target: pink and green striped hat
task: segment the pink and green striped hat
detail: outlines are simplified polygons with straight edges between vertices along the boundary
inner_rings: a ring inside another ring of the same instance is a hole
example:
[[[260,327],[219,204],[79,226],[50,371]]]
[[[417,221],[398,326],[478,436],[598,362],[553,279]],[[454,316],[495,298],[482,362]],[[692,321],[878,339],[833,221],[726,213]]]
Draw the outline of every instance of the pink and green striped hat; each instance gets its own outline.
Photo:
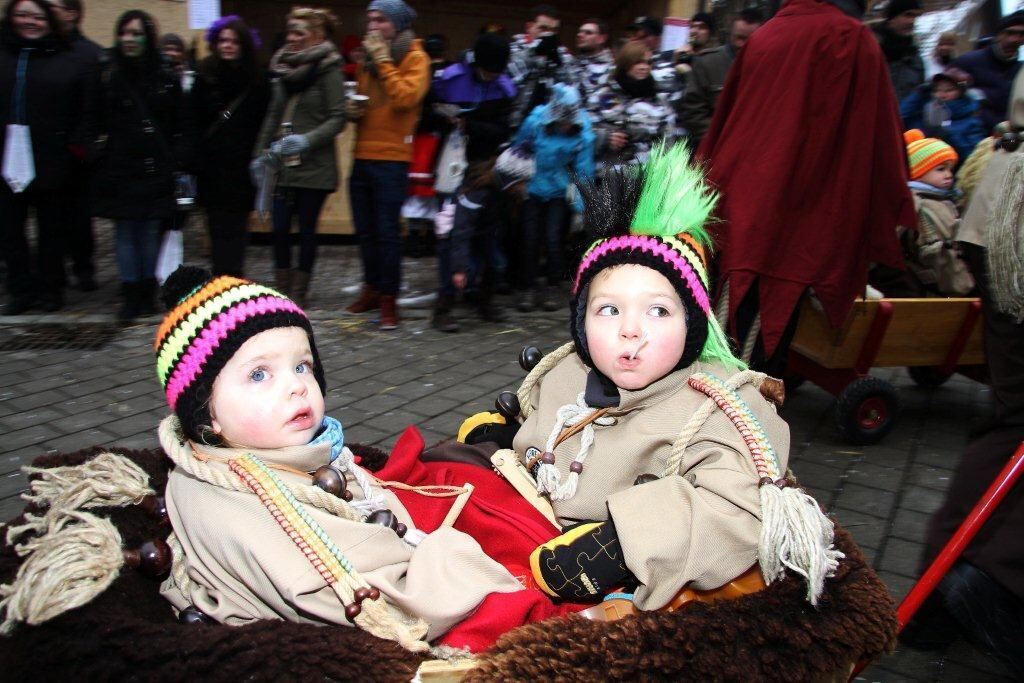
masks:
[[[183,265],[169,277],[162,290],[162,297],[169,310],[158,329],[154,343],[157,360],[157,375],[171,408],[178,416],[186,435],[200,441],[203,426],[211,424],[208,405],[214,381],[227,362],[249,338],[266,330],[282,327],[299,327],[306,331],[314,359],[314,375],[323,392],[325,383],[308,316],[293,300],[273,289],[244,279],[228,276],[211,277],[207,270]]]

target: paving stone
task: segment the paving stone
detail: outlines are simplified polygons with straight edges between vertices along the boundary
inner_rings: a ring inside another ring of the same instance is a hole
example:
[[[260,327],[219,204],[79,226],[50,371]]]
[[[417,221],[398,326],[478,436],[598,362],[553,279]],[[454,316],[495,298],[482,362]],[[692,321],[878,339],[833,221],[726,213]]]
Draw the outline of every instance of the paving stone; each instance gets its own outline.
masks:
[[[405,408],[423,417],[429,418],[439,416],[453,411],[457,406],[461,406],[462,402],[452,399],[445,398],[434,395],[430,395],[406,405]]]
[[[831,511],[836,520],[852,534],[859,546],[870,548],[879,548],[888,531],[889,524],[887,520],[857,511],[837,507]]]
[[[898,575],[917,578],[919,569],[921,556],[924,548],[924,544],[898,539],[891,539],[885,549],[885,553],[878,563],[879,569]]]
[[[938,490],[945,491],[951,484],[953,473],[952,469],[947,469],[943,467],[938,467],[925,463],[915,462],[909,469],[906,483],[912,485],[921,486]]]
[[[817,488],[832,491],[838,488],[843,480],[844,474],[842,470],[826,466],[807,460],[802,459],[797,462],[791,462],[790,466],[798,481],[802,484],[812,484]]]
[[[413,413],[403,410],[395,410],[381,413],[366,421],[366,426],[384,432],[393,431],[397,429],[401,430],[410,425],[418,426],[423,421],[422,417]]]
[[[903,475],[902,468],[878,465],[870,462],[861,461],[850,465],[845,475],[848,482],[886,490],[893,492],[898,491],[902,483]]]
[[[838,494],[836,500],[836,505],[844,509],[860,511],[865,514],[880,518],[887,519],[891,513],[896,500],[896,493],[882,489],[864,486],[847,482]]]
[[[27,393],[14,394],[12,389],[10,394],[11,398],[7,398],[3,403],[11,406],[15,412],[30,410],[38,407],[62,403],[68,398],[68,394],[62,390],[58,389],[53,389],[36,391],[24,386],[20,391]]]
[[[906,487],[902,495],[900,502],[900,506],[914,511],[930,514],[936,510],[941,504],[945,497],[944,492],[933,489],[920,486],[911,485]]]
[[[54,405],[49,406],[43,406],[27,411],[15,413],[0,419],[0,433],[7,433],[36,425],[60,423],[68,418],[66,414]]]
[[[921,540],[926,537],[927,525],[931,515],[918,512],[902,507],[897,510],[893,523],[891,531],[891,535],[895,538],[907,540]]]

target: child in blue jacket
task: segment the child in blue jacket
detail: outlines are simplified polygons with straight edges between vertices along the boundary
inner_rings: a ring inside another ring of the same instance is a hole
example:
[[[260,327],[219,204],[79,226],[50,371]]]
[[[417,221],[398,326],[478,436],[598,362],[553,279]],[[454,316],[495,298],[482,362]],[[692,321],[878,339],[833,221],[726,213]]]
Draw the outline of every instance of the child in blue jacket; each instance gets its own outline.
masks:
[[[514,145],[532,149],[535,163],[534,173],[527,187],[529,195],[524,207],[523,224],[523,260],[527,289],[518,306],[519,310],[526,312],[538,306],[549,312],[564,306],[564,297],[558,296],[558,284],[566,275],[564,263],[563,229],[568,209],[566,195],[573,174],[582,179],[590,178],[594,172],[594,148],[595,138],[588,115],[582,106],[577,89],[563,84],[555,84],[549,103],[534,108],[517,133]],[[540,287],[537,283],[541,238],[545,244],[547,287]]]
[[[970,75],[959,69],[951,67],[933,76],[931,81],[923,85],[904,98],[900,105],[900,112],[905,129],[919,129],[928,137],[942,140],[954,148],[960,160],[966,159],[980,141],[988,135],[980,118],[978,103],[967,94],[972,81]]]

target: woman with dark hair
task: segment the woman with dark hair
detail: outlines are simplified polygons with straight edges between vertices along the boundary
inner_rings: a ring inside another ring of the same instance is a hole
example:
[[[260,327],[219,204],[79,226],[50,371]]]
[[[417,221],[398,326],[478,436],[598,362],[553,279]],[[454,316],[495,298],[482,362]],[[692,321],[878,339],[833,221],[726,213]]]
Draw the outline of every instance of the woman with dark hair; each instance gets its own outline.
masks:
[[[317,251],[316,233],[321,210],[328,195],[336,190],[339,182],[334,139],[345,127],[345,99],[341,57],[332,41],[337,20],[331,11],[317,8],[296,7],[288,14],[286,43],[271,59],[270,70],[274,80],[271,102],[256,145],[250,170],[256,178],[264,175],[263,165],[268,159],[279,166],[273,205],[275,284],[280,291],[288,293],[302,306],[307,306],[307,293]],[[298,267],[293,271],[290,236],[293,219],[297,219],[300,238]]]
[[[176,211],[174,176],[187,162],[190,148],[188,111],[179,80],[165,68],[159,48],[157,27],[149,14],[139,10],[129,10],[116,21],[115,46],[105,54],[98,71],[96,92],[87,116],[92,158],[95,162],[92,214],[114,220],[115,226],[115,246],[124,299],[118,317],[125,322],[139,315],[154,312],[155,272],[160,243],[160,224]]]
[[[76,59],[51,6],[41,0],[8,0],[0,25],[0,154],[3,158],[0,186],[0,246],[7,268],[7,301],[3,314],[20,314],[38,305],[45,311],[56,311],[62,306],[62,252],[66,239],[62,217],[74,161],[73,148],[81,149],[80,124],[88,79],[86,68]],[[35,208],[38,233],[35,260],[31,255],[26,228],[29,207]],[[9,135],[23,135],[29,147],[23,155],[15,154],[16,140],[7,140]]]
[[[253,206],[255,191],[248,172],[248,165],[270,98],[269,84],[257,60],[256,36],[240,17],[232,15],[219,19],[211,25],[206,35],[211,54],[200,62],[192,94],[192,101],[197,137],[196,151],[199,186],[199,200],[205,207],[211,242],[212,270],[214,274],[226,274],[243,277],[248,215]]]

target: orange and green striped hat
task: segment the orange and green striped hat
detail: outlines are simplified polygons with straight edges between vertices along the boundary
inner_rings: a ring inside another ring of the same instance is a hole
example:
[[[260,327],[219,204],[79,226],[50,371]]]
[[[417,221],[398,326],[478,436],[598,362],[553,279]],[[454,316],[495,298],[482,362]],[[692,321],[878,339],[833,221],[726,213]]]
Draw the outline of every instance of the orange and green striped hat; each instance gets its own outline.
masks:
[[[227,276],[213,277],[201,268],[182,266],[169,277],[162,290],[162,298],[169,310],[158,329],[154,343],[157,360],[157,375],[171,409],[175,411],[187,436],[195,440],[201,439],[202,426],[210,424],[208,405],[215,379],[228,361],[248,339],[266,330],[282,327],[299,327],[307,333],[314,363],[313,372],[321,390],[325,392],[325,381],[308,316],[293,300],[273,289],[244,279]]]
[[[927,138],[921,130],[912,129],[904,132],[904,138],[907,149],[909,171],[911,180],[917,180],[943,162],[952,161],[955,165],[958,160],[958,155],[950,145],[936,138]]]

